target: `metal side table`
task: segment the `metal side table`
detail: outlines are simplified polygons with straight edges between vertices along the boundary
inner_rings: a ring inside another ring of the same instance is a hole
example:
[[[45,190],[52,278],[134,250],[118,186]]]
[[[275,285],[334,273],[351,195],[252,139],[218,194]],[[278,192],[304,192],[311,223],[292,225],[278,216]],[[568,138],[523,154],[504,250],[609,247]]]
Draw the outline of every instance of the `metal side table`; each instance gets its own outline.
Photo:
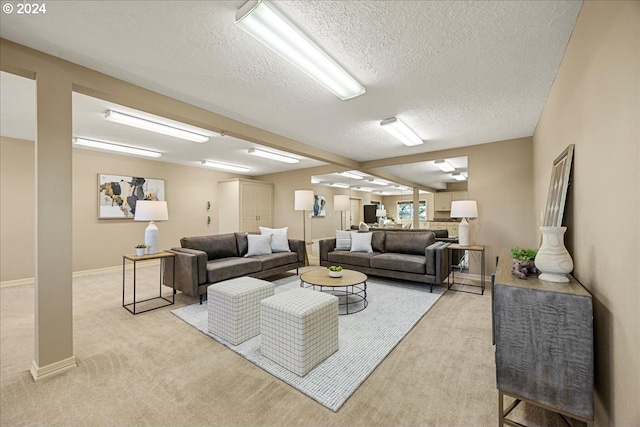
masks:
[[[477,294],[478,293],[462,289],[455,289],[451,287],[454,285],[480,288],[480,295],[484,295],[485,285],[485,245],[477,245],[463,246],[459,244],[452,244],[448,246],[448,253],[451,266],[451,273],[447,278],[447,289],[450,290]],[[460,263],[460,259],[458,264],[453,264],[452,255],[452,250],[473,251],[481,252],[481,285],[455,282],[455,271],[457,270],[461,272],[463,270],[459,267]]]
[[[171,300],[162,295],[162,288],[164,265],[168,258],[175,258],[175,253],[162,251],[154,254],[140,256],[134,255],[123,255],[123,283],[122,306],[128,311],[134,315],[157,309],[175,304],[175,259],[173,259],[173,274]],[[136,301],[136,267],[138,262],[143,261],[156,260],[160,259],[159,290],[159,296]],[[133,262],[133,302],[125,304],[126,270],[126,260]],[[163,300],[167,303],[140,311],[136,311],[136,304],[147,302],[154,300]]]

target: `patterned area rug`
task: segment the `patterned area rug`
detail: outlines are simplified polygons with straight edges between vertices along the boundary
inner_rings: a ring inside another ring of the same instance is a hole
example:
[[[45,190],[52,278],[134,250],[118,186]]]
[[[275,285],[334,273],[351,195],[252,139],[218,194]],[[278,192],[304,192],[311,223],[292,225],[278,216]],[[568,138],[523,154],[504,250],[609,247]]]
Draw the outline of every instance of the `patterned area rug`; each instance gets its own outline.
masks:
[[[344,403],[441,296],[445,289],[435,286],[431,294],[427,285],[414,285],[378,278],[367,280],[368,307],[359,313],[339,317],[339,350],[301,378],[260,354],[260,335],[235,346],[226,341],[207,332],[207,304],[196,304],[171,311],[178,317],[207,335],[225,345],[248,360],[335,412],[339,410]],[[299,286],[299,278],[294,276],[274,281],[276,294]]]

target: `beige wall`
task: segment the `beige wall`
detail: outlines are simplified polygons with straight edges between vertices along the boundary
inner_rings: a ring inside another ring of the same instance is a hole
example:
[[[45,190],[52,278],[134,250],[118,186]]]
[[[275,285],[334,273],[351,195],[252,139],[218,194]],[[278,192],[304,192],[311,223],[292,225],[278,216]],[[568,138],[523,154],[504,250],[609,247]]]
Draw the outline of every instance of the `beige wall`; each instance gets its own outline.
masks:
[[[536,212],[544,210],[553,160],[570,143],[575,144],[573,175],[566,212],[566,245],[574,259],[574,276],[593,294],[596,362],[596,424],[600,426],[640,426],[640,326],[639,219],[640,157],[639,106],[640,2],[586,1],[583,5],[563,60],[534,135],[534,190]],[[537,214],[535,224],[541,225]]]
[[[8,281],[34,277],[34,258],[35,254],[34,241],[35,237],[34,230],[35,223],[34,206],[34,164],[34,143],[29,141],[0,137],[0,274],[0,281]]]
[[[179,246],[179,238],[189,235],[216,234],[218,230],[218,181],[237,176],[233,174],[125,156],[120,156],[79,149],[73,149],[73,271],[77,271],[116,266],[121,264],[123,254],[133,253],[135,245],[144,241],[144,233],[147,223],[128,220],[97,220],[97,173],[103,173],[164,179],[169,212],[169,221],[157,223],[160,230],[160,248]],[[33,180],[34,142],[2,138],[1,200],[2,268],[0,282],[34,277],[34,184]],[[211,201],[211,210],[207,211],[206,202]],[[211,224],[207,226],[207,216],[211,216]]]

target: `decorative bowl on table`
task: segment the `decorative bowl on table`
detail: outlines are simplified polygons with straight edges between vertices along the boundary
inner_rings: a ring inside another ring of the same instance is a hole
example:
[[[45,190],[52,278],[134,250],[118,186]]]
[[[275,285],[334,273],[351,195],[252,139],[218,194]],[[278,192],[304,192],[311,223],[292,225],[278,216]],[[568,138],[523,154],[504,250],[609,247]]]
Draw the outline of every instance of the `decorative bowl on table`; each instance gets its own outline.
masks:
[[[329,269],[329,276],[335,278],[337,278],[342,277],[343,273],[342,268],[341,266],[330,266]]]

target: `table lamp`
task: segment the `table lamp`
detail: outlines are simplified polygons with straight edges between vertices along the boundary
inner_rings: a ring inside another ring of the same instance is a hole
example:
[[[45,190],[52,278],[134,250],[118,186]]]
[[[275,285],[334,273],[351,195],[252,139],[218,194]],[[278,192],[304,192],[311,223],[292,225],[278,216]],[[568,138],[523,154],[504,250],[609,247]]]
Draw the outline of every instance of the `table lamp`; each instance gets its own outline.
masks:
[[[477,202],[473,200],[462,200],[460,201],[452,201],[450,217],[453,218],[463,218],[459,226],[459,244],[462,246],[470,246],[470,228],[467,219],[470,218],[478,218]]]
[[[387,214],[386,209],[382,208],[376,210],[376,217],[378,217],[379,225],[382,227],[384,223],[384,220]]]
[[[298,211],[300,210],[303,211],[303,239],[307,245],[308,243],[306,240],[306,225],[305,210],[313,210],[314,198],[314,194],[312,190],[295,190],[294,195],[294,209]]]
[[[159,231],[154,221],[163,221],[168,220],[168,216],[167,201],[156,201],[140,200],[136,202],[134,220],[139,221],[149,221],[149,225],[145,230],[145,244],[147,247],[147,254],[156,254],[159,250]]]

